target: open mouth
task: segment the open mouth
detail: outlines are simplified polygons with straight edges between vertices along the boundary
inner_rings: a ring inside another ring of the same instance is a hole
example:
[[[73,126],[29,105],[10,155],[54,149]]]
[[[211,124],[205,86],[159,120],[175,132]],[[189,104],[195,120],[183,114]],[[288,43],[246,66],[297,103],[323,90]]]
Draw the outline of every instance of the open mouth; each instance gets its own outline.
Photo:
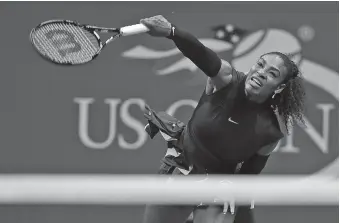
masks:
[[[260,87],[262,86],[262,85],[261,81],[257,78],[255,77],[251,77],[251,79],[250,80],[255,84]]]

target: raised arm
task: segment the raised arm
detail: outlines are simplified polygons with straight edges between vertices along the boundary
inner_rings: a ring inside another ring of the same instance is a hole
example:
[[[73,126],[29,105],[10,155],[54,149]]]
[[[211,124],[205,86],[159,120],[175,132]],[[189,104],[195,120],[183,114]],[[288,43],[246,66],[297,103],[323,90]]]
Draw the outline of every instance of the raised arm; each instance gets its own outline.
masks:
[[[162,16],[155,16],[150,18],[142,19],[141,23],[145,25],[150,29],[149,34],[152,36],[162,37],[166,37],[173,40],[178,49],[210,78],[214,83],[215,86],[220,86],[222,82],[222,87],[231,82],[232,66],[227,62],[221,60],[215,52],[210,49],[206,47],[195,37],[191,34],[173,25]]]

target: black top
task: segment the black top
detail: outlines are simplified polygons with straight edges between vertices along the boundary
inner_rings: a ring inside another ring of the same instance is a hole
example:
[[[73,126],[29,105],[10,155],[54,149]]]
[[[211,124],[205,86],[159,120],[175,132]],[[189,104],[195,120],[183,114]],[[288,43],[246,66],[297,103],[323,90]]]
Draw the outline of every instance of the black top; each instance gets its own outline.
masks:
[[[244,90],[246,76],[242,73],[233,70],[233,78],[230,84],[212,95],[208,95],[204,92],[183,135],[183,144],[186,161],[188,161],[200,170],[207,170],[212,173],[228,173],[233,172],[237,163],[248,160],[254,155],[264,146],[275,142],[283,137],[276,116],[270,106],[270,100],[263,104],[259,104],[253,103],[246,99]],[[221,67],[221,60],[216,53],[202,44],[196,37],[176,27],[175,31],[168,37],[173,40],[179,50],[208,76],[213,77],[217,75]]]
[[[190,144],[194,144],[196,148],[191,148],[187,153],[188,158],[194,163],[206,163],[209,159],[206,154],[211,155],[225,163],[236,163],[245,161],[260,150],[264,146],[275,142],[283,137],[276,116],[269,103],[260,104],[254,103],[247,99],[245,93],[245,83],[246,75],[233,69],[232,75],[233,75],[231,83],[227,86],[208,96],[204,91],[194,112],[188,124],[188,139]],[[212,159],[211,162],[217,162]]]

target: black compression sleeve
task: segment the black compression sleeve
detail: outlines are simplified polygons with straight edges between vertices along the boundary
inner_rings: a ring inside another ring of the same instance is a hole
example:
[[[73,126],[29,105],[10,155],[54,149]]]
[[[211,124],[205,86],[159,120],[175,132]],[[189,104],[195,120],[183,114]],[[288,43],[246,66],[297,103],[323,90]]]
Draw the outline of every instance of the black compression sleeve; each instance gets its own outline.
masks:
[[[168,38],[173,40],[179,50],[188,58],[208,76],[213,77],[217,75],[221,67],[221,60],[215,52],[210,49],[206,47],[195,37],[189,33],[181,30],[176,27],[174,28],[172,34]]]
[[[240,170],[240,174],[257,174],[261,173],[261,172],[265,166],[270,155],[264,156],[257,154],[256,154],[253,156],[248,160],[244,162]]]

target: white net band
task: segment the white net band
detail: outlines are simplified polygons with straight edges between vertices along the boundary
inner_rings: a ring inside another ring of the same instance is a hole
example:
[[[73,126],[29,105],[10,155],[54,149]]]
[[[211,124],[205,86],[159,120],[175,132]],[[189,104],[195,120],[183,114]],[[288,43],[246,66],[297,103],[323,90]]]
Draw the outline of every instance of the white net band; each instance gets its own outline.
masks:
[[[337,205],[339,201],[338,179],[331,179],[323,177],[317,177],[311,178],[291,176],[279,177],[251,176],[241,177],[211,176],[203,181],[201,177],[185,176],[173,178],[162,176],[119,175],[9,175],[1,175],[0,180],[0,204],[35,204],[39,203],[52,204],[144,204],[148,203],[169,204],[188,204],[211,203],[215,200],[224,201],[234,201],[238,204],[248,204],[254,200],[257,205]]]

